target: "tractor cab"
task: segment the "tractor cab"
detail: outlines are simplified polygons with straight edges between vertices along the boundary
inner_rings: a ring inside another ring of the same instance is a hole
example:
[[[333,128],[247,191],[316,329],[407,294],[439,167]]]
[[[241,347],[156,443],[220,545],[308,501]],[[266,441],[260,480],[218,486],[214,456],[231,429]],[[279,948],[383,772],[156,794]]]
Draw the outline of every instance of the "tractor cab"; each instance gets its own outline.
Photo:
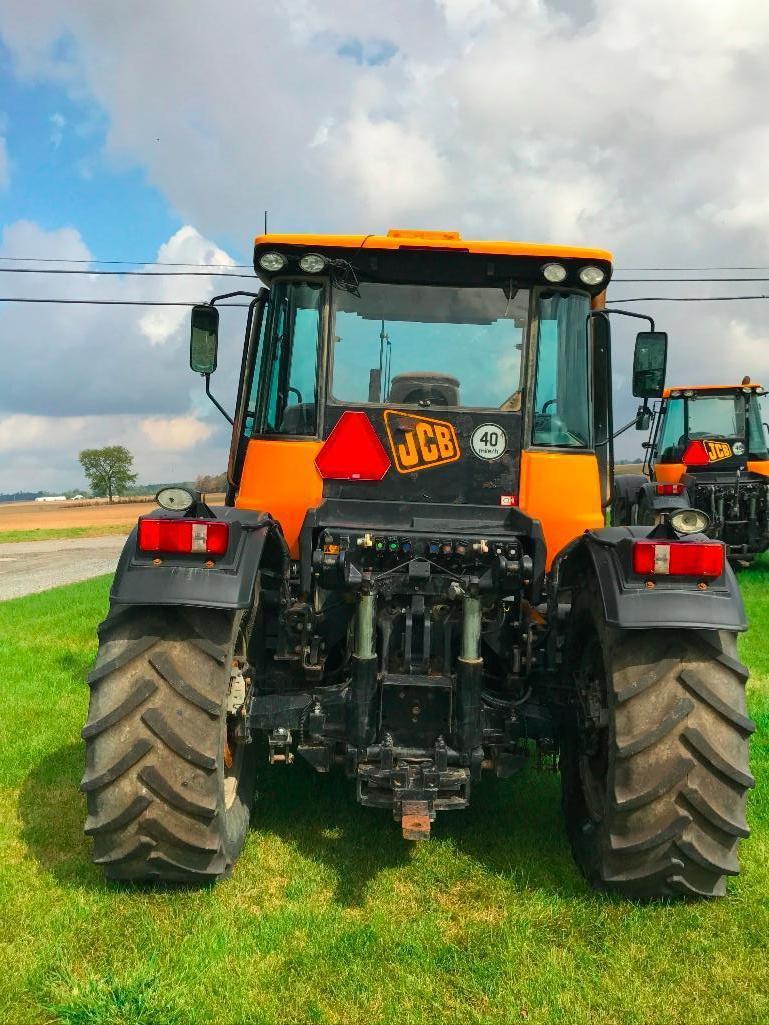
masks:
[[[654,522],[664,502],[686,503],[706,514],[710,521],[707,533],[724,540],[733,560],[744,561],[769,547],[769,452],[759,399],[766,393],[762,386],[747,377],[738,385],[674,387],[666,389],[653,421],[644,469],[653,483],[653,494],[646,487],[638,491],[636,522]]]
[[[602,524],[608,495],[608,347],[602,322],[596,347],[590,314],[601,307],[612,269],[609,252],[508,242],[467,242],[456,233],[392,230],[385,236],[261,236],[256,239],[253,265],[267,288],[255,305],[247,346],[229,468],[231,496],[237,507],[267,509],[280,522],[294,558],[307,511],[326,501],[386,503],[428,516],[432,506],[473,507],[472,519],[489,524],[503,521],[515,507],[542,523],[549,561],[571,538]],[[566,491],[575,498],[566,508],[560,499]]]
[[[766,393],[760,384],[747,381],[741,385],[725,386],[678,387],[666,389],[652,432],[649,463],[659,481],[676,482],[686,473],[708,473],[748,468],[748,464],[762,464],[750,468],[769,475],[769,453],[758,399]]]

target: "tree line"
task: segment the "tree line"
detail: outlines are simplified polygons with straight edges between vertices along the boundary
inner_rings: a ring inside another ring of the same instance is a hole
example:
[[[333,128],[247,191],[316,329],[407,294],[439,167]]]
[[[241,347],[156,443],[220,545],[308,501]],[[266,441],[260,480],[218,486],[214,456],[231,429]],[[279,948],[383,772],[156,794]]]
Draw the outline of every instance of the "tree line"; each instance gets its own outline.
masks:
[[[137,474],[133,472],[134,457],[126,447],[119,445],[114,445],[96,449],[85,449],[79,453],[79,460],[92,495],[96,497],[107,497],[110,503],[118,496],[124,495],[136,482]],[[195,482],[195,488],[205,494],[225,492],[227,485],[226,473],[212,475],[199,475]]]

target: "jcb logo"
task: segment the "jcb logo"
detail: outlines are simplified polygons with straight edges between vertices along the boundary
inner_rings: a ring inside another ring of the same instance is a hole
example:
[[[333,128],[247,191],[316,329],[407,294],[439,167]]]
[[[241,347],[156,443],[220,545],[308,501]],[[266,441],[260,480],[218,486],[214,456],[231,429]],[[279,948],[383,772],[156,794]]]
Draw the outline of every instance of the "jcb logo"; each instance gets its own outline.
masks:
[[[393,410],[384,411],[385,425],[396,468],[401,473],[407,473],[445,464],[459,459],[460,451],[455,429],[451,423]]]
[[[733,453],[730,445],[722,441],[706,440],[704,443],[709,459],[712,462],[723,460],[731,457]]]

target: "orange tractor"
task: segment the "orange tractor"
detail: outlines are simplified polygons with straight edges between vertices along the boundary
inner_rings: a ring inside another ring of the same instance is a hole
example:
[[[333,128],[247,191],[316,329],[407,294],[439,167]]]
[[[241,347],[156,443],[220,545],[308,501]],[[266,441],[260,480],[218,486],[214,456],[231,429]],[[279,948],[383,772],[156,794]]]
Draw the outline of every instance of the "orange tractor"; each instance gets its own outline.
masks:
[[[767,392],[747,376],[740,384],[667,388],[653,416],[643,475],[618,476],[616,483],[616,522],[651,524],[662,514],[689,508],[700,518],[700,529],[725,543],[730,559],[743,563],[769,548],[769,454],[759,400]]]
[[[606,251],[512,242],[466,241],[454,232],[395,231],[383,236],[264,235],[255,239],[254,268],[264,286],[245,294],[250,303],[232,432],[226,505],[211,508],[196,494],[176,487],[158,493],[159,510],[141,518],[119,561],[91,682],[84,780],[94,861],[112,878],[206,883],[230,873],[246,834],[254,800],[257,757],[288,773],[301,761],[318,772],[345,772],[360,804],[396,820],[406,839],[428,839],[436,816],[465,809],[484,776],[511,777],[532,758],[560,766],[566,826],[576,860],[591,884],[630,896],[720,895],[737,868],[737,842],[747,834],[748,736],[743,670],[734,640],[747,621],[723,544],[703,536],[673,511],[653,526],[608,527],[613,491],[610,317],[603,304],[612,262]],[[650,324],[636,339],[633,392],[645,401],[663,395],[667,338]],[[216,368],[220,296],[192,310],[191,365],[207,382]]]

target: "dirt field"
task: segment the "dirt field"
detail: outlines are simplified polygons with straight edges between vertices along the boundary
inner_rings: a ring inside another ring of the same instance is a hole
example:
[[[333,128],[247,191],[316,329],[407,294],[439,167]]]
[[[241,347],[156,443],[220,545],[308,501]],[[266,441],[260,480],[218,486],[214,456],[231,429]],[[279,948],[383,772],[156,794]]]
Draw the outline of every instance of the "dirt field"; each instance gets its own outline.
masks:
[[[105,501],[40,503],[34,502],[0,504],[0,532],[16,530],[47,529],[133,524],[140,515],[144,515],[156,507],[153,499],[142,501],[123,501],[111,505]],[[214,504],[223,503],[223,495],[209,495],[208,500]]]

